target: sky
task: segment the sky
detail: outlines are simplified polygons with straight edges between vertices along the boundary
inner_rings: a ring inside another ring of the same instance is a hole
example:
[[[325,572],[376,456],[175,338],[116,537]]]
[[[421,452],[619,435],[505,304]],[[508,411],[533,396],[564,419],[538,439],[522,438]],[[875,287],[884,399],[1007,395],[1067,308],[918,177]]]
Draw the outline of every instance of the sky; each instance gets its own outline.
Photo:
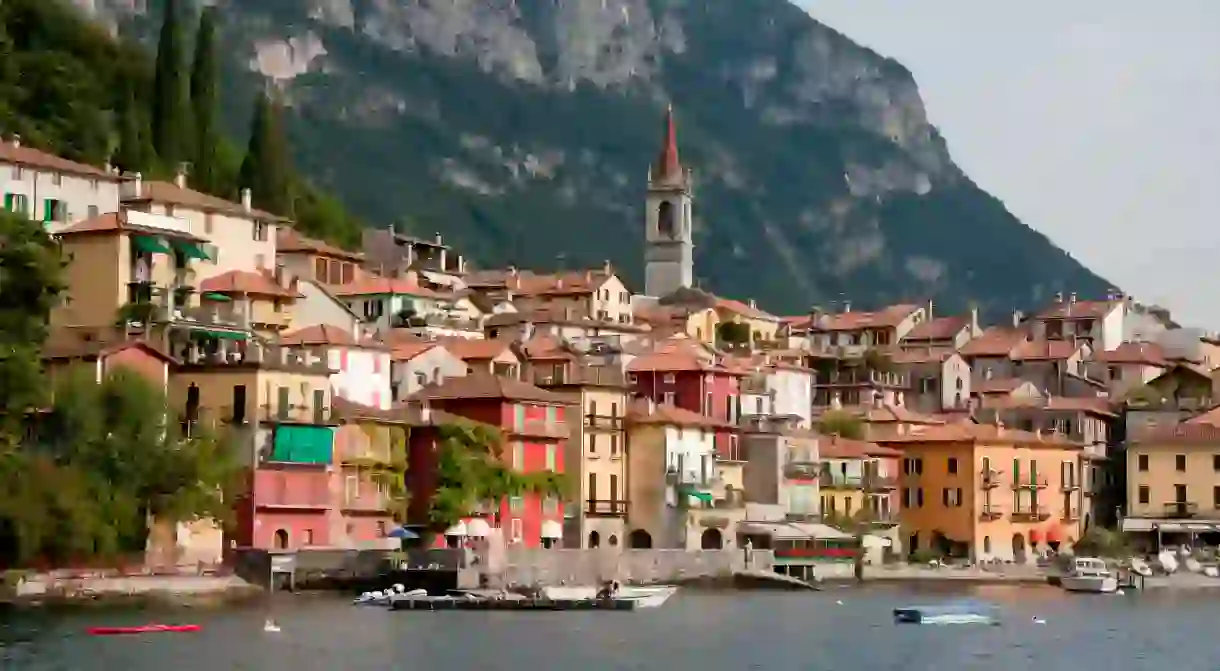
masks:
[[[1220,109],[1220,3],[1215,0],[1021,0],[794,0],[819,20],[862,44],[899,61],[914,74],[932,122],[946,136],[953,159],[981,186],[1001,199],[1023,222],[1044,233],[1080,261],[1140,301],[1167,306],[1179,322],[1220,331]]]

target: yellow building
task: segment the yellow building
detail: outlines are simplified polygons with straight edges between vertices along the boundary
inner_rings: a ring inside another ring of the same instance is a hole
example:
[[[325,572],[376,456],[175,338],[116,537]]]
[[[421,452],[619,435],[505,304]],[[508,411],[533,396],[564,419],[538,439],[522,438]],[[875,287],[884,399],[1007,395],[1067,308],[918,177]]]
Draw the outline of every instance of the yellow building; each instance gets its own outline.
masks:
[[[915,426],[898,434],[877,439],[878,444],[901,449],[904,454],[900,475],[901,525],[908,550],[979,560],[994,559],[1024,563],[1032,561],[1039,550],[1068,548],[1081,536],[1081,473],[1082,447],[1058,436],[1008,429],[1000,425],[958,424]]]
[[[566,444],[565,464],[571,477],[571,512],[565,516],[564,548],[586,548],[621,545],[626,537],[625,523],[628,515],[628,485],[626,420],[629,398],[626,380],[621,369],[616,367],[591,365],[563,347],[558,339],[548,336],[532,338],[523,347],[528,362],[529,380],[538,387],[564,395],[579,412],[581,419],[578,431]]]
[[[1126,516],[1122,521],[1122,531],[1141,536],[1146,546],[1155,547],[1167,541],[1195,545],[1195,537],[1201,533],[1212,533],[1220,519],[1220,425],[1220,412],[1213,411],[1187,422],[1142,431],[1131,437],[1127,453],[1127,475]]]

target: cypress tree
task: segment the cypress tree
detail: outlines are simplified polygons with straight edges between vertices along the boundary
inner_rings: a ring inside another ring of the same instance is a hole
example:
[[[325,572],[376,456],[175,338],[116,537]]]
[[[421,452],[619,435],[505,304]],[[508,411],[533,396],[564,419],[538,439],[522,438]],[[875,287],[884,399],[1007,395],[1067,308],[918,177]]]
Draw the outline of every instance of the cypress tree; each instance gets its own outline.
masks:
[[[162,167],[173,171],[186,155],[188,125],[187,84],[184,72],[184,53],[179,15],[178,0],[166,0],[164,18],[160,33],[155,69],[154,89],[151,104],[151,123],[153,135],[153,144]]]
[[[124,172],[149,172],[151,167],[153,151],[151,144],[145,116],[143,111],[137,103],[134,84],[130,83],[126,86],[125,94],[118,111],[120,136],[117,150],[113,160],[116,166]]]
[[[259,93],[256,98],[247,153],[240,169],[239,187],[251,189],[253,205],[277,215],[291,216],[290,181],[290,168],[287,143],[281,125],[281,107],[267,93]]]
[[[202,13],[196,37],[194,60],[190,83],[190,92],[194,137],[192,149],[193,167],[192,180],[196,188],[202,191],[215,194],[220,191],[218,158],[217,154],[219,139],[217,135],[216,120],[219,103],[217,89],[218,75],[216,57],[215,33],[216,7],[206,7]]]

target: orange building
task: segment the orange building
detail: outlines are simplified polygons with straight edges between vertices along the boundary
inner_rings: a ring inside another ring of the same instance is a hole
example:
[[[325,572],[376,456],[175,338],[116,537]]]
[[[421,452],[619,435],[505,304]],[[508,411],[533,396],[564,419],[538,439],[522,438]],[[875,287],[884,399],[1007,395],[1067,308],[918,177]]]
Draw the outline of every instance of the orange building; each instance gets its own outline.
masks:
[[[1067,548],[1081,536],[1082,484],[1081,472],[1082,446],[1055,435],[1007,429],[1002,425],[957,424],[917,426],[876,442],[904,451],[900,474],[901,526],[909,552],[924,551],[943,556],[1028,562],[1041,550]]]

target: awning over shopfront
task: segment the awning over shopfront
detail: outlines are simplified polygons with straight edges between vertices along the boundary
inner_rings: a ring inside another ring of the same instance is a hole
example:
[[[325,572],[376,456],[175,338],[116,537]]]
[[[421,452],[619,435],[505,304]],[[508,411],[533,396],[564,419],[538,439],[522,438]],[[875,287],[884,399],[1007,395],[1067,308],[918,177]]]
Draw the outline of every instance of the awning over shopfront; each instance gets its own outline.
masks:
[[[810,538],[819,539],[849,539],[854,537],[850,534],[826,525],[815,523],[783,522],[746,522],[739,529],[739,533],[750,535],[769,535],[776,540],[806,539]]]
[[[1171,521],[1155,518],[1141,518],[1134,517],[1122,519],[1121,530],[1125,532],[1150,532],[1158,530],[1165,533],[1208,533],[1220,531],[1220,520],[1206,521]]]
[[[465,522],[466,535],[476,538],[485,538],[490,535],[490,525],[484,519],[478,518],[473,518]]]

